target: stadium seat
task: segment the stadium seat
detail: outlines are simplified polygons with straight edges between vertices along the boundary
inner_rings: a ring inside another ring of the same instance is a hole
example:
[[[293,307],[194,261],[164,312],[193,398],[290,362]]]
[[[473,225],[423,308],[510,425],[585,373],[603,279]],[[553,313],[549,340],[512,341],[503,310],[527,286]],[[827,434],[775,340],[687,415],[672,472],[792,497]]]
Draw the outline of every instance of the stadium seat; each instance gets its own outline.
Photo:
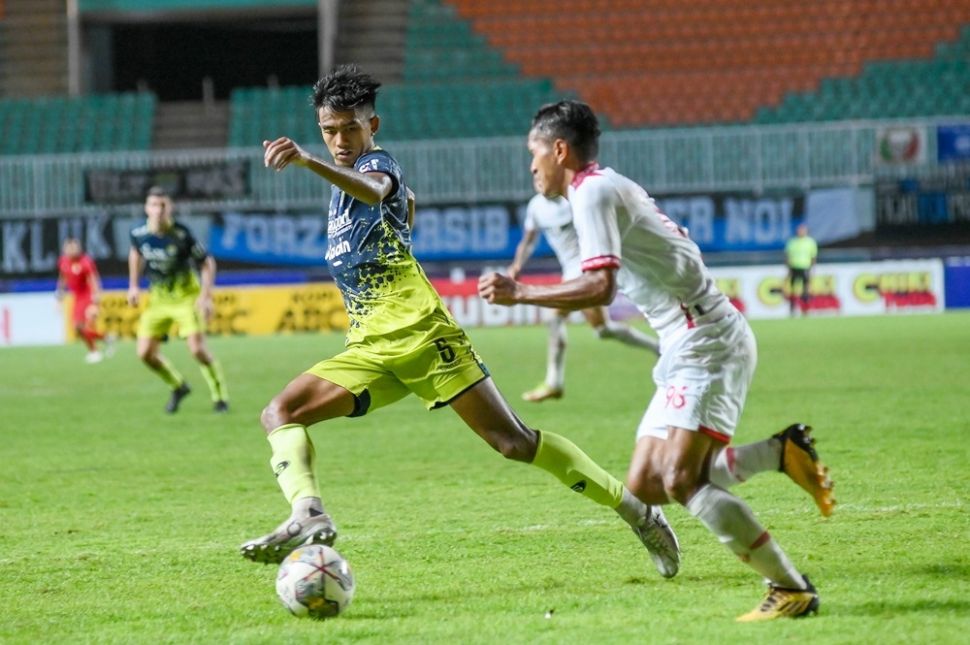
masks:
[[[77,97],[50,97],[34,99],[0,100],[0,154],[6,155],[109,151],[114,150],[149,150],[156,102],[155,96],[147,93],[123,93]]]

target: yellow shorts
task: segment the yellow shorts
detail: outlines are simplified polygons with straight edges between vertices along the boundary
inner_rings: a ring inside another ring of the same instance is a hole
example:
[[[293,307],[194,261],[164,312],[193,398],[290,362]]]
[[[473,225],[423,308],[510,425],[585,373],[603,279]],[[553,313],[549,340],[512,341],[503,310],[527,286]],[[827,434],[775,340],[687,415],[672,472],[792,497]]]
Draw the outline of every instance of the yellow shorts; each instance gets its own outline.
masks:
[[[489,376],[489,372],[472,347],[464,331],[446,315],[436,314],[417,326],[403,330],[393,338],[383,337],[379,341],[354,344],[340,354],[314,365],[306,372],[345,388],[355,396],[355,408],[351,416],[360,416],[397,401],[412,392],[422,399],[428,409],[444,406],[468,389]]]
[[[180,338],[185,338],[193,334],[205,332],[205,322],[195,305],[197,296],[193,295],[180,300],[166,301],[157,301],[149,300],[149,304],[140,316],[137,332],[137,338],[161,338],[169,334],[172,324],[176,323],[178,327],[178,334]]]

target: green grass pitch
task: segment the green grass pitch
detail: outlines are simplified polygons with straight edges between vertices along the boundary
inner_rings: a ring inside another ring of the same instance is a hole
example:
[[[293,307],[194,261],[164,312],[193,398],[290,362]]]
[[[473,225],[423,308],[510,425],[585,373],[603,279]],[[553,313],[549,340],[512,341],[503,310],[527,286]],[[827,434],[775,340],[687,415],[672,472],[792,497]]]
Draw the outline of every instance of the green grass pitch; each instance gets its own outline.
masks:
[[[345,616],[327,622],[297,621],[279,605],[274,592],[275,569],[241,560],[236,546],[276,525],[288,511],[268,468],[269,450],[257,421],[259,410],[287,381],[314,362],[341,350],[342,338],[336,335],[213,339],[210,344],[224,364],[233,396],[230,415],[214,416],[200,375],[180,342],[164,348],[195,388],[178,415],[164,415],[165,387],[135,360],[133,344],[122,344],[116,357],[99,365],[85,366],[81,346],[0,350],[0,643],[228,643],[331,642],[422,643],[855,643],[966,642],[970,601],[970,449],[970,313],[873,318],[785,320],[755,323],[760,362],[736,442],[760,439],[797,420],[815,425],[820,455],[832,468],[839,503],[833,518],[821,519],[809,498],[781,473],[767,473],[736,488],[823,594],[820,616],[751,626],[732,622],[762,598],[760,580],[679,507],[667,511],[684,548],[681,574],[668,582],[657,576],[636,539],[614,514],[574,494],[542,471],[505,461],[470,433],[448,409],[427,413],[413,397],[359,420],[336,420],[312,428],[325,502],[342,532],[336,545],[356,570],[357,596]],[[504,393],[528,423],[567,435],[613,473],[624,476],[636,425],[650,395],[652,358],[571,326],[565,399],[538,405],[519,402],[519,392],[540,382],[544,368],[545,328],[471,330],[471,336]]]

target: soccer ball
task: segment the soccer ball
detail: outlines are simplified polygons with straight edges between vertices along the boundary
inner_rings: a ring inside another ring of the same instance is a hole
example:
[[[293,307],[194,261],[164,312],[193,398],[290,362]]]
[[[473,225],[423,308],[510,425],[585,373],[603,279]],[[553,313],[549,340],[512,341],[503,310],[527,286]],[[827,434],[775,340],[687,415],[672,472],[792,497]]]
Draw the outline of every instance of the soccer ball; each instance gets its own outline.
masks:
[[[355,587],[352,571],[347,561],[335,550],[329,546],[313,544],[297,548],[285,558],[279,567],[276,584],[277,595],[284,606],[295,616],[322,619],[336,616],[345,610],[353,598]]]

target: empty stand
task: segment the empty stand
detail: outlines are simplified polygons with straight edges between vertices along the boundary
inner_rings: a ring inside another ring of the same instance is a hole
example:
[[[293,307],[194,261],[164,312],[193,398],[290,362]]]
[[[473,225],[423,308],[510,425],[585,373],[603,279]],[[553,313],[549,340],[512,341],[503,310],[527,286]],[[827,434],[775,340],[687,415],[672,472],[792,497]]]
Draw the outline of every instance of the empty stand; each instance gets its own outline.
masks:
[[[961,26],[970,22],[970,4],[964,0],[818,0],[808,3],[771,0],[619,0],[597,3],[586,0],[450,0],[446,1],[471,27],[453,28],[446,38],[483,38],[528,76],[553,78],[561,90],[574,90],[619,126],[661,125],[750,121],[774,122],[803,118],[847,118],[950,113],[968,91],[961,68],[938,73],[930,59],[968,62],[965,49],[955,42],[934,50],[938,43],[958,39]],[[849,79],[861,73],[859,88],[844,93],[861,98],[832,101],[824,93],[818,106],[813,93],[825,79]],[[896,80],[897,70],[906,70],[906,60],[914,60],[917,71]],[[951,89],[949,100],[931,86],[939,81]],[[879,68],[877,61],[889,61],[881,74],[869,70]],[[419,5],[433,5],[435,0],[416,0]],[[784,107],[779,114],[769,109],[780,104]]]
[[[31,99],[0,100],[0,154],[43,154],[124,150],[145,150],[151,147],[152,124],[156,105],[155,96],[147,93],[124,93],[107,95],[95,95],[78,98],[54,97]]]

